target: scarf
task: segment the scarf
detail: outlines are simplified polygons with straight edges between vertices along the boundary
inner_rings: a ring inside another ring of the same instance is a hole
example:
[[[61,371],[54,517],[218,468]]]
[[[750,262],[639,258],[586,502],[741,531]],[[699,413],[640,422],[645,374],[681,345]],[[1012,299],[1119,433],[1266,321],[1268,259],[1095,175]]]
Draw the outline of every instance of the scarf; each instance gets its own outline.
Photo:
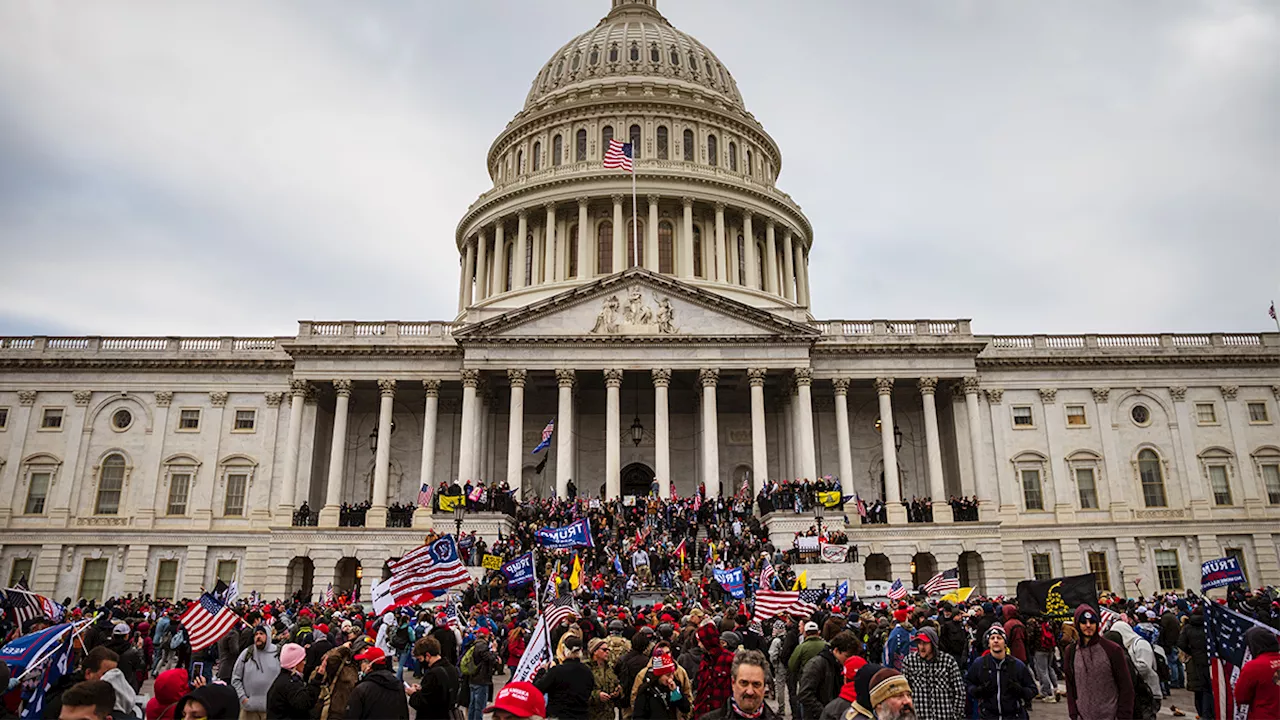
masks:
[[[848,681],[843,685],[839,694],[839,697],[851,703],[856,700],[856,692],[855,683],[852,681]]]
[[[764,707],[764,703],[762,702],[760,707],[753,713],[749,713],[743,710],[738,704],[735,699],[731,697],[730,700],[733,712],[740,717],[754,719],[760,718],[763,714]]]

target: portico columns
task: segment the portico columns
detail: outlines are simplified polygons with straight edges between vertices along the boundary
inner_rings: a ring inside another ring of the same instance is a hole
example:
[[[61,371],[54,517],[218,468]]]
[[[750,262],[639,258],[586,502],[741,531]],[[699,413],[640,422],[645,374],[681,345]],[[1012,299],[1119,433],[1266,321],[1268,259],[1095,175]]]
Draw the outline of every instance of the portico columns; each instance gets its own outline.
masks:
[[[682,234],[679,244],[680,253],[679,257],[678,270],[679,277],[691,279],[694,275],[693,222],[693,214],[692,210],[693,202],[693,197],[683,197],[683,219]]]
[[[472,369],[464,369],[460,372],[463,391],[462,404],[461,432],[459,452],[459,461],[458,480],[459,484],[464,484],[475,477],[475,434],[477,407],[476,392],[479,379],[479,371]]]
[[[968,484],[964,484],[962,476],[962,494],[966,496],[978,496],[977,486],[982,484],[980,478],[983,472],[983,466],[981,456],[982,444],[980,422],[980,410],[978,396],[980,386],[977,376],[963,377],[962,384],[965,400],[971,459],[972,463],[972,475]],[[989,506],[991,499],[979,497],[979,510]]]
[[[577,278],[586,279],[591,277],[593,264],[590,259],[595,256],[590,253],[589,237],[591,233],[588,232],[589,223],[588,204],[587,198],[581,197],[577,199],[578,205],[578,230],[576,239],[577,247]],[[569,269],[569,260],[568,251],[566,250],[563,262],[565,269],[565,277],[568,277]],[[600,272],[608,272],[609,268],[601,268]],[[574,238],[569,238],[568,242],[575,242]]]
[[[783,234],[783,249],[784,271],[782,280],[784,297],[789,300],[795,301],[795,272],[792,237],[790,228],[785,228]]]
[[[766,239],[765,256],[766,275],[764,284],[766,292],[778,294],[778,278],[777,255],[775,236],[775,224],[772,218],[767,218],[766,223]]]
[[[797,368],[794,372],[799,398],[798,409],[800,424],[800,460],[802,476],[810,481],[816,480],[816,468],[815,447],[811,391],[812,373],[811,368]]]
[[[611,195],[613,206],[612,269],[602,269],[607,272],[620,272],[626,268],[626,253],[624,228],[623,201],[624,196],[620,194]],[[581,257],[579,263],[581,266]]]
[[[557,444],[556,471],[556,492],[558,498],[566,498],[568,484],[572,470],[572,462],[571,441],[573,429],[573,400],[572,391],[576,375],[572,368],[562,368],[556,370],[558,389],[558,409],[556,435]],[[579,266],[584,264],[580,261]]]
[[[874,380],[878,394],[880,418],[881,422],[882,450],[885,485],[885,501],[887,508],[887,517],[891,523],[900,523],[906,521],[906,512],[901,503],[901,493],[896,455],[891,398],[894,379],[890,377],[879,377]]]
[[[551,283],[559,279],[555,269],[556,247],[556,226],[557,218],[555,205],[547,202],[544,206],[546,213],[545,224],[543,234],[543,242],[544,256],[540,261],[544,277],[542,282]]]
[[[500,218],[495,225],[495,249],[494,254],[495,258],[491,286],[493,295],[497,295],[506,291],[507,257],[505,238],[505,223]]]
[[[839,475],[841,483],[842,494],[846,496],[854,494],[853,471],[852,466],[847,396],[850,384],[850,380],[846,378],[834,378],[833,383],[835,399],[836,425]]]
[[[489,274],[487,240],[484,227],[477,230],[477,240],[478,246],[476,276],[476,302],[483,301],[488,295],[488,282]]]
[[[699,380],[702,388],[703,476],[707,498],[720,497],[720,480],[718,450],[717,402],[716,389],[718,382],[719,370],[705,368],[699,371]]]
[[[385,527],[386,523],[389,478],[390,442],[391,441],[393,408],[396,381],[391,379],[377,380],[380,392],[380,405],[378,431],[375,458],[372,505],[368,511],[367,527]]]
[[[766,370],[762,368],[749,368],[747,372],[750,388],[751,409],[753,494],[757,494],[762,490],[768,475],[766,432],[765,429],[765,414],[764,387],[766,379]]]
[[[526,210],[520,210],[518,214],[517,237],[515,247],[516,256],[512,264],[513,268],[512,289],[517,290],[526,287],[526,260],[529,250],[527,240],[527,234],[528,226],[527,221],[528,215]]]
[[[658,273],[659,267],[658,233],[659,217],[659,195],[647,195],[648,207],[648,226],[645,233],[646,238],[643,256],[643,267]]]
[[[472,303],[475,266],[475,246],[469,239],[466,244],[465,257],[463,263],[462,280],[460,284],[459,303],[458,311],[460,313]]]
[[[953,521],[953,515],[946,491],[942,465],[935,397],[938,377],[920,377],[917,382],[917,386],[922,396],[924,412],[928,474],[934,522],[948,523]]]
[[[670,458],[669,435],[668,392],[671,376],[671,370],[662,368],[655,368],[650,372],[654,386],[655,412],[655,471],[659,486],[660,496],[665,499],[670,497]]]
[[[620,388],[623,378],[623,371],[619,369],[605,369],[604,376],[606,391],[606,414],[605,471],[606,499],[611,500],[620,497]]]
[[[345,467],[345,457],[348,413],[352,382],[347,379],[335,379],[333,383],[336,396],[325,504],[321,511],[318,522],[320,526],[331,527],[338,525],[340,512],[342,485]]]
[[[794,262],[796,293],[796,300],[799,305],[807,307],[809,305],[807,283],[804,270],[805,266],[803,242],[798,242],[794,244]]]
[[[743,216],[743,251],[745,255],[744,262],[746,269],[745,284],[752,289],[759,288],[760,279],[758,275],[758,262],[756,258],[757,248],[754,239],[752,220],[753,213],[745,208],[742,212]]]
[[[521,487],[522,475],[524,408],[524,391],[527,375],[525,369],[509,369],[507,373],[511,388],[509,406],[509,425],[508,432],[506,480],[510,489],[519,491]],[[518,491],[514,496],[518,499],[522,495]]]
[[[438,417],[438,400],[440,381],[436,379],[428,379],[422,381],[425,394],[425,400],[422,447],[422,457],[420,467],[420,483],[425,485],[429,488],[435,488],[434,471],[435,464],[436,436]],[[422,523],[427,522],[426,517],[430,515],[431,507],[419,507],[415,508],[414,523],[415,527],[420,526],[419,517],[423,518]]]
[[[281,494],[277,507],[278,521],[291,525],[295,500],[298,462],[301,439],[303,407],[308,388],[308,381],[295,379],[291,381],[290,390],[291,395],[289,428],[282,472]]]
[[[725,237],[724,216],[725,204],[717,201],[714,206],[715,212],[715,246],[716,250],[715,269],[716,276],[714,279],[722,283],[728,283],[728,255]]]

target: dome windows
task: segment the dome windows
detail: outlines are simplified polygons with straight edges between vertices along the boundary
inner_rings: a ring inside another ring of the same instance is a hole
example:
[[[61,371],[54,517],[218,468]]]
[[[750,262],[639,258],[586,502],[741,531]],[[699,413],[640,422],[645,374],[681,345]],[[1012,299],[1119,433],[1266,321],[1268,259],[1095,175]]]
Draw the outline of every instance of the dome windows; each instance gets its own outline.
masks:
[[[562,164],[563,152],[563,136],[558,134],[553,138],[552,151],[552,166],[559,166]]]
[[[612,272],[613,262],[612,242],[613,236],[613,226],[611,221],[606,220],[599,223],[597,234],[597,274],[607,274]]]
[[[603,154],[606,150],[614,137],[614,128],[610,125],[605,125],[601,130],[601,155],[603,158]]]
[[[633,41],[630,46],[629,55],[630,61],[634,63],[640,61],[640,51],[638,43]]]
[[[665,160],[669,159],[669,137],[668,128],[664,125],[659,125],[656,131],[657,159],[661,160]]]
[[[608,63],[614,64],[618,62],[619,58],[619,49],[617,43],[610,44],[608,59]]]
[[[736,143],[731,141],[729,144],[729,169],[734,172],[737,172],[738,168],[737,149]]]
[[[588,64],[593,67],[599,64],[600,52],[599,46],[592,46],[591,50],[588,57]]]
[[[713,134],[709,134],[707,137],[707,161],[710,166],[715,167],[718,165],[718,144],[717,137]]]
[[[679,52],[676,46],[672,45],[670,48],[669,57],[671,65],[678,68],[681,65]]]
[[[661,62],[661,53],[657,43],[650,43],[650,63],[656,65]]]
[[[575,52],[571,62],[571,71],[576,73],[580,69],[581,63],[581,52]]]
[[[575,278],[578,274],[578,266],[579,262],[578,255],[578,233],[579,225],[573,223],[568,230],[568,237],[570,238],[568,256],[568,275]]]
[[[524,169],[524,156],[523,149],[517,150],[516,161],[516,174],[518,175],[523,173]]]
[[[701,228],[696,225],[693,228],[693,266],[694,277],[703,278],[703,248]]]
[[[584,129],[579,129],[576,134],[575,162],[583,162],[587,160],[587,131]]]
[[[691,72],[696,73],[697,65],[697,58],[694,52],[691,50],[688,54],[689,64],[689,68]]]
[[[658,272],[669,274],[674,273],[674,231],[672,223],[665,220],[659,223],[658,236]]]
[[[629,129],[629,141],[632,146],[632,156],[633,160],[638,160],[641,156],[640,148],[641,146],[641,127],[637,124],[632,124]]]
[[[560,58],[557,62],[555,68],[554,75],[557,80],[563,74],[564,64],[564,59]]]
[[[532,152],[532,169],[535,173],[540,170],[540,161],[542,147],[540,141],[535,141]]]
[[[746,171],[749,176],[754,175],[753,157],[751,149],[746,149]]]
[[[694,135],[692,129],[685,129],[683,132],[683,159],[690,162],[694,161]]]

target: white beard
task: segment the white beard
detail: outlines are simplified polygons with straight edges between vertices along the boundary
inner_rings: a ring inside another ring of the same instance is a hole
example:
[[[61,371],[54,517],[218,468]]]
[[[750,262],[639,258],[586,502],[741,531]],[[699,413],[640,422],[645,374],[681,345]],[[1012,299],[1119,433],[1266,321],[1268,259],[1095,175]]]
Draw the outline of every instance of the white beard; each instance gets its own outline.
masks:
[[[875,711],[875,720],[917,720],[913,708],[903,708],[898,711],[893,711],[886,707],[883,707]]]

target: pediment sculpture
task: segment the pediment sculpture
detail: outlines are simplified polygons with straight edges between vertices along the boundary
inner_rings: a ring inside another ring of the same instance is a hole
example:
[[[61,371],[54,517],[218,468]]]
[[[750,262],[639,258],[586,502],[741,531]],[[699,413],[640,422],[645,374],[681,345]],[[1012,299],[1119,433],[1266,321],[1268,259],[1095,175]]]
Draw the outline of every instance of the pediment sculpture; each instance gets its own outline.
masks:
[[[630,290],[625,306],[616,294],[604,300],[591,334],[675,334],[677,330],[674,324],[674,311],[669,298],[658,298],[655,294],[653,301],[656,309],[645,303],[642,292],[637,286]]]

